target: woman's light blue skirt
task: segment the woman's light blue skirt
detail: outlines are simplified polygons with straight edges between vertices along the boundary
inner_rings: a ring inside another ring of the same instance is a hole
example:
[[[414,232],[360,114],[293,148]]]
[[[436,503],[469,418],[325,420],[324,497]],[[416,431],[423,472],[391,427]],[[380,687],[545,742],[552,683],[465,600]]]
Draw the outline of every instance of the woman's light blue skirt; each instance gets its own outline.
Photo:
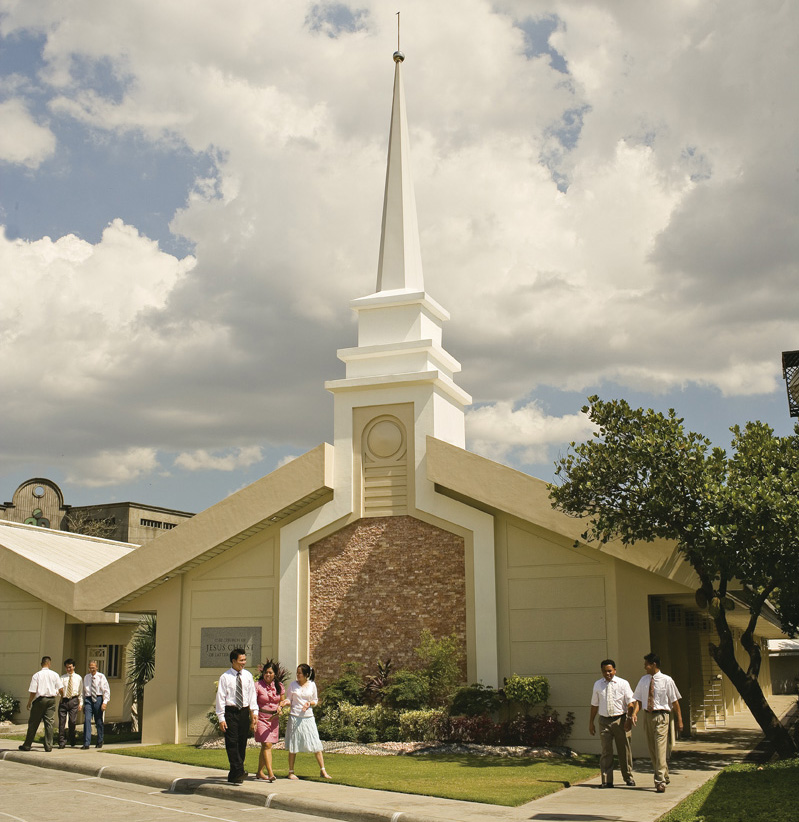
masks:
[[[315,753],[324,750],[319,736],[314,716],[311,714],[304,717],[289,716],[286,730],[285,747],[290,753],[311,752]]]

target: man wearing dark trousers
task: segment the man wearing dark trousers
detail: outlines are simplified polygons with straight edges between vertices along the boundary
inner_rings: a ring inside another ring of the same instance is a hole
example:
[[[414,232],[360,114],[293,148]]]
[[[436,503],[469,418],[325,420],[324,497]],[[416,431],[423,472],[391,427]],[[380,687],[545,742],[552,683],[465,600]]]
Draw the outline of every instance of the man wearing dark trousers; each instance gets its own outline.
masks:
[[[104,739],[104,713],[110,700],[110,689],[107,679],[103,673],[98,671],[98,660],[90,660],[89,665],[89,671],[83,679],[84,725],[84,743],[82,747],[84,750],[90,748],[91,738],[91,720],[94,719],[97,736],[96,748],[102,748]]]
[[[589,731],[592,736],[596,733],[595,720],[598,713],[599,718],[601,749],[600,765],[601,775],[601,787],[608,788],[613,787],[613,746],[615,742],[622,777],[626,785],[631,786],[635,785],[632,773],[633,762],[631,753],[630,732],[625,727],[628,711],[632,711],[634,704],[633,692],[628,681],[616,675],[615,662],[611,659],[604,659],[600,664],[602,678],[594,684],[591,701]]]
[[[66,747],[67,736],[65,732],[68,724],[69,745],[74,747],[76,740],[76,724],[79,711],[82,711],[82,678],[75,671],[74,660],[70,658],[65,660],[64,665],[66,673],[61,678],[63,693],[58,708],[59,748],[62,749]]]
[[[33,675],[29,688],[29,696],[27,706],[29,717],[26,738],[23,744],[19,746],[20,750],[27,751],[31,750],[33,740],[40,723],[44,721],[44,750],[48,752],[52,750],[53,736],[53,723],[55,712],[56,696],[63,694],[61,678],[56,672],[51,670],[51,659],[48,655],[41,658],[41,669]]]
[[[258,712],[254,680],[251,674],[244,669],[247,659],[244,649],[238,648],[230,652],[231,668],[221,675],[219,680],[215,708],[220,727],[225,737],[225,745],[230,767],[228,783],[240,785],[248,775],[244,768],[244,762],[249,732],[255,729]]]

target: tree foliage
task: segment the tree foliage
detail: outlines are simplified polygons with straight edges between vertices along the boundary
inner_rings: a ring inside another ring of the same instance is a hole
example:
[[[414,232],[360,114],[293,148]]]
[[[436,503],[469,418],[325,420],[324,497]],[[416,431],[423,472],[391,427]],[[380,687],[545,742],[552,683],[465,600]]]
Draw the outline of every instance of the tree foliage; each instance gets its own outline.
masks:
[[[799,435],[776,437],[770,426],[757,421],[733,427],[730,455],[700,434],[686,431],[673,409],[666,414],[632,407],[624,400],[604,401],[593,395],[583,410],[597,427],[592,439],[578,445],[572,442],[569,453],[556,463],[557,484],[548,487],[555,507],[571,515],[592,518],[583,538],[587,541],[619,540],[625,545],[662,538],[673,541],[700,578],[697,602],[704,603],[716,627],[720,644],[711,646],[712,655],[740,692],[765,731],[785,754],[789,749],[757,683],[761,663],[760,648],[753,638],[757,621],[767,601],[774,605],[784,630],[793,636],[799,627]],[[741,641],[751,660],[745,673],[734,659],[733,635],[727,621],[730,591],[741,592],[749,607],[749,621]]]

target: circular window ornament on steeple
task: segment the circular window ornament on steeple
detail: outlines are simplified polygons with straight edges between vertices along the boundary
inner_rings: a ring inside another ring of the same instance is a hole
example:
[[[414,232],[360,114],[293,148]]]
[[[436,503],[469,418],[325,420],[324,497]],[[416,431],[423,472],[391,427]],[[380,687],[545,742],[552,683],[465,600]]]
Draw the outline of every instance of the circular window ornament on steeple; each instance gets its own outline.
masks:
[[[45,495],[45,491],[44,487],[40,485],[35,485],[32,491],[33,495],[37,498],[41,498]]]
[[[366,438],[366,444],[369,451],[378,459],[388,459],[398,454],[404,447],[404,433],[401,427],[395,421],[388,419],[383,419],[375,422],[368,431]]]

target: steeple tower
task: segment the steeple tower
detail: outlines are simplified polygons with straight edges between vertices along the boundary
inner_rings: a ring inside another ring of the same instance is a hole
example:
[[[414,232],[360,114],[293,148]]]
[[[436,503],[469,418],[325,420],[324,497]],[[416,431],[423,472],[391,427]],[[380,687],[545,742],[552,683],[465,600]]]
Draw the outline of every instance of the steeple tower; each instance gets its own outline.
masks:
[[[394,55],[395,66],[393,98],[381,235],[376,291],[406,290],[424,291],[423,275],[414,189],[410,165],[410,150],[401,67],[405,55],[398,50]]]
[[[326,388],[336,395],[336,415],[338,419],[341,394],[348,394],[346,405],[351,407],[408,401],[410,387],[423,385],[437,398],[434,407],[449,406],[445,412],[431,416],[425,433],[464,446],[464,408],[471,403],[471,397],[454,383],[453,375],[460,370],[460,364],[442,348],[442,323],[449,319],[449,313],[425,292],[414,191],[410,165],[410,151],[401,66],[405,58],[401,51],[393,54],[395,65],[392,110],[376,290],[373,294],[353,300],[350,305],[358,314],[358,346],[338,350],[338,356],[346,365],[346,378],[326,382]]]

